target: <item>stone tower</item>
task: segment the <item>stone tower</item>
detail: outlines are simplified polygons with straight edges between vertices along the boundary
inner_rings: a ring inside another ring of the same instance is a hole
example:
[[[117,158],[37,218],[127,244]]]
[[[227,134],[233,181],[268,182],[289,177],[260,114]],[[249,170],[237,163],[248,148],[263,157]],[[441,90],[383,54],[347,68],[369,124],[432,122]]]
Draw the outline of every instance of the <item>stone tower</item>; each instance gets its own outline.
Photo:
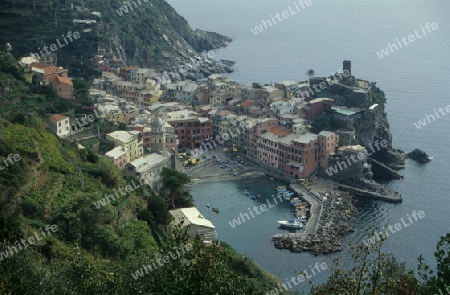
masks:
[[[163,120],[159,117],[156,117],[151,123],[152,134],[151,143],[152,151],[155,152],[166,152],[166,146],[165,129]]]
[[[350,78],[351,74],[351,61],[349,60],[344,60],[343,63],[343,71],[347,70],[350,74],[349,75]]]

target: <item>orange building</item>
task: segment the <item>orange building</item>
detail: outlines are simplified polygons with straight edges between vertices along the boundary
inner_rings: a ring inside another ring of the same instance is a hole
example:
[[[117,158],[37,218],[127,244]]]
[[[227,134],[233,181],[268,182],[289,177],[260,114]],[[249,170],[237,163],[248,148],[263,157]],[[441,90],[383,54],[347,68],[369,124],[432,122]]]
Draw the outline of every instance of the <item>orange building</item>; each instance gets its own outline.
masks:
[[[37,63],[30,64],[30,70],[36,75],[38,82],[50,83],[54,86],[57,92],[58,96],[67,99],[73,99],[73,84],[68,75],[68,70],[61,67],[56,67],[56,66]]]

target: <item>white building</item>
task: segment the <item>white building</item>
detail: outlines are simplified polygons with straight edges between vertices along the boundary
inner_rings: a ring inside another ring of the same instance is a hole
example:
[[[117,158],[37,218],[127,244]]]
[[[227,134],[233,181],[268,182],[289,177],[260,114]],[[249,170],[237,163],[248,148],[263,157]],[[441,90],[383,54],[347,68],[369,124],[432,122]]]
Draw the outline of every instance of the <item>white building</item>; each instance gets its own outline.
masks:
[[[190,229],[191,237],[195,238],[200,235],[204,235],[204,240],[211,241],[217,239],[216,227],[198,211],[196,207],[192,207],[190,208],[185,208],[170,210],[170,214],[175,218],[171,225],[176,225],[180,224],[183,219],[184,221],[181,225],[181,229]]]
[[[125,167],[125,171],[130,174],[140,179],[144,179],[155,189],[157,189],[157,183],[160,182],[162,169],[165,167],[169,168],[173,168],[172,166],[171,155],[166,152],[164,153],[153,153],[144,155],[144,156],[129,163]]]
[[[56,114],[50,117],[50,127],[51,131],[58,135],[59,137],[63,137],[68,136],[71,130],[70,123],[70,118],[59,114]]]
[[[198,86],[196,83],[187,81],[180,81],[182,82],[174,83],[169,83],[166,87],[166,97],[170,100],[178,102],[190,103],[195,97]]]

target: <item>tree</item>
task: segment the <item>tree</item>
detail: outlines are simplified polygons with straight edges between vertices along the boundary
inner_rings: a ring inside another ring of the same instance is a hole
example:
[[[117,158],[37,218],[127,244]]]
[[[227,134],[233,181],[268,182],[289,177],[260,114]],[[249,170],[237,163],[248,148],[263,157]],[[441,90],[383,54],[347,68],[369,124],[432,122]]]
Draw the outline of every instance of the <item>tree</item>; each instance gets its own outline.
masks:
[[[176,171],[176,170],[164,167],[161,174],[163,179],[163,188],[160,194],[167,199],[170,203],[172,209],[178,208],[189,207],[193,206],[193,202],[192,197],[188,189],[184,188],[186,184],[190,183],[191,180],[187,174]]]
[[[436,251],[434,255],[437,261],[437,271],[436,275],[433,275],[434,272],[424,263],[423,255],[420,255],[418,259],[419,265],[419,275],[423,281],[423,285],[422,294],[441,294],[438,290],[450,290],[450,233],[447,233],[447,235],[442,237],[441,238],[436,247]]]
[[[74,95],[78,101],[79,105],[84,106],[93,106],[94,104],[92,99],[89,94],[89,85],[82,79],[78,78],[74,78],[72,81],[74,90]]]
[[[414,276],[414,271],[406,269],[405,263],[398,263],[391,253],[387,254],[382,253],[382,245],[385,239],[384,235],[379,233],[375,230],[369,237],[374,243],[367,244],[360,246],[351,246],[351,256],[353,260],[353,265],[350,269],[346,269],[341,262],[340,258],[334,259],[335,267],[330,270],[331,274],[327,281],[321,285],[312,287],[310,294],[315,295],[342,294],[346,294],[357,295],[361,294],[368,295],[379,295],[383,294],[398,295],[413,295],[418,293],[420,286],[417,280]]]
[[[306,75],[308,76],[309,80],[311,80],[311,78],[315,76],[315,71],[312,69],[310,69],[306,71]]]
[[[323,115],[320,115],[313,120],[312,127],[318,132],[319,132],[330,127],[330,120],[327,116]]]

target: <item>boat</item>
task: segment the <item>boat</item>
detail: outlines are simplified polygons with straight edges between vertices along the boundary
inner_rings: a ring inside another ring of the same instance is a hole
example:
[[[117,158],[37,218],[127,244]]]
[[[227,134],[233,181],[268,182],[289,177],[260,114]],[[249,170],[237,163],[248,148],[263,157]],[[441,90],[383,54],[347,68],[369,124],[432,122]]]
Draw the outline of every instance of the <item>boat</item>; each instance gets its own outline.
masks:
[[[206,205],[207,208],[210,208],[210,204],[208,202]]]
[[[252,200],[256,200],[257,197],[254,195],[252,195],[250,196]]]
[[[287,190],[283,192],[283,196],[286,197],[291,197],[295,195],[295,193],[293,192],[289,192],[291,191]]]
[[[257,194],[256,197],[259,198],[262,196],[259,194]]]
[[[231,173],[234,175],[232,176],[237,176],[239,174],[236,172]]]
[[[213,211],[217,213],[219,213],[219,208],[215,207],[213,207],[212,210]]]
[[[280,226],[288,228],[301,229],[303,226],[303,224],[300,219],[296,218],[292,218],[288,220],[278,221],[277,222]]]
[[[279,186],[276,188],[279,193],[282,193],[286,191],[286,186]]]
[[[249,193],[247,189],[245,191],[245,195],[247,195],[248,197]]]

